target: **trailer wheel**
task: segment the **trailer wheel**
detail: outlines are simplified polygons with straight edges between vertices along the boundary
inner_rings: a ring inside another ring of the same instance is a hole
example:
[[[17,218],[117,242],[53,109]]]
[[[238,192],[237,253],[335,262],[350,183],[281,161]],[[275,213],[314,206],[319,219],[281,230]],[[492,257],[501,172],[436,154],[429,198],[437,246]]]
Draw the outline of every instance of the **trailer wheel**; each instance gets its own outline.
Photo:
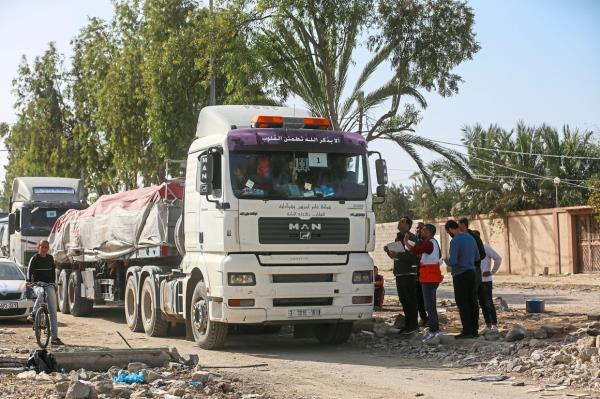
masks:
[[[228,331],[228,324],[209,320],[209,302],[204,281],[199,281],[194,290],[191,303],[191,324],[195,342],[201,348],[210,350],[220,348],[224,345]]]
[[[141,316],[145,332],[148,336],[155,337],[165,336],[167,332],[169,325],[168,321],[164,320],[161,315],[159,309],[157,309],[152,277],[148,276],[144,281],[141,294]]]
[[[68,288],[69,274],[69,270],[65,269],[61,269],[59,273],[56,290],[57,291],[58,307],[60,311],[64,314],[70,314],[69,301]]]
[[[338,345],[347,342],[351,334],[352,330],[353,322],[340,322],[336,323],[321,324],[316,326],[315,334],[317,338],[321,344],[330,345]]]
[[[131,331],[136,332],[144,331],[144,327],[142,321],[139,299],[137,293],[137,287],[135,275],[131,275],[127,280],[125,291],[125,306],[124,306],[127,325]]]
[[[70,274],[68,280],[68,287],[67,287],[69,311],[72,315],[78,317],[88,315],[93,310],[93,301],[90,300],[81,296],[81,286],[83,281],[80,270],[73,270]]]

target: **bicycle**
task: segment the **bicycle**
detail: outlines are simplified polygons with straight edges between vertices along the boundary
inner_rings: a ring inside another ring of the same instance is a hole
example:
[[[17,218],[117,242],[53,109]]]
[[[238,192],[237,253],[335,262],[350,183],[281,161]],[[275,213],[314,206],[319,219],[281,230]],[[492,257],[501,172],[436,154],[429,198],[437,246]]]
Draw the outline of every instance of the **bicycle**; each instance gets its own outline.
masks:
[[[36,282],[31,285],[43,288],[42,292],[43,300],[39,308],[36,312],[34,318],[33,329],[35,333],[36,340],[41,349],[45,349],[48,345],[51,335],[51,330],[47,300],[47,292],[46,287],[55,286],[55,284],[51,283]]]

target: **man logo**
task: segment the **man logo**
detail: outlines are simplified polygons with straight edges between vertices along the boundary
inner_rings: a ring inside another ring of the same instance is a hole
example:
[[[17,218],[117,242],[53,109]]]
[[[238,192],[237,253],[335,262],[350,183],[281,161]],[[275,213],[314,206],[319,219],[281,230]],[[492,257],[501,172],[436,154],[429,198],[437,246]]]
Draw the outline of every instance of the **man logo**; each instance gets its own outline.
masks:
[[[311,232],[300,232],[299,239],[302,240],[310,240],[311,238]]]
[[[289,223],[289,230],[292,231],[320,231],[321,229],[321,223],[310,223],[312,224],[305,223],[299,224],[301,223]]]

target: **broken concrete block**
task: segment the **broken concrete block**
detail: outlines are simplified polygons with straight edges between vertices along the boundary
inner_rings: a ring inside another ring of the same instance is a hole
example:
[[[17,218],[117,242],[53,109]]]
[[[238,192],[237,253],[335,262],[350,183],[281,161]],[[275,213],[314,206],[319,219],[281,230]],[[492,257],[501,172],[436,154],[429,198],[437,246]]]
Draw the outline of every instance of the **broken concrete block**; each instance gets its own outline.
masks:
[[[100,381],[96,383],[95,382],[94,387],[98,394],[105,394],[109,395],[112,393],[113,389],[113,383],[110,381]]]
[[[533,336],[537,339],[546,339],[548,338],[548,334],[546,330],[542,328],[538,328],[540,329],[535,330],[533,334]]]
[[[552,357],[553,364],[569,364],[572,360],[571,356],[561,352],[554,354]]]
[[[593,356],[599,355],[598,354],[598,348],[594,347],[588,347],[581,349],[579,353],[579,357],[582,361],[586,362],[591,360]]]
[[[129,363],[127,369],[130,373],[136,373],[143,370],[143,369],[147,369],[148,367],[149,366],[144,363],[140,362],[131,362],[133,363]]]
[[[555,325],[549,324],[547,325],[543,325],[540,329],[544,329],[549,337],[551,337],[563,334],[565,330],[562,326],[558,325]]]
[[[19,379],[34,379],[36,376],[36,372],[33,370],[29,370],[31,371],[25,371],[18,374],[16,378]]]
[[[65,396],[65,399],[88,399],[90,396],[90,386],[80,381],[72,381],[70,384]]]
[[[195,371],[192,375],[192,381],[197,382],[201,382],[202,384],[206,384],[213,379],[212,374],[206,371],[198,370],[199,371]]]
[[[151,383],[157,380],[162,378],[162,376],[158,373],[155,372],[151,370],[144,369],[142,372],[143,372],[145,382],[147,383]]]
[[[524,339],[527,334],[527,332],[525,328],[517,324],[515,324],[507,334],[505,338],[507,342],[513,342],[515,341]]]
[[[55,383],[55,388],[56,392],[62,396],[64,396],[68,390],[70,385],[70,382],[68,381],[62,381]]]

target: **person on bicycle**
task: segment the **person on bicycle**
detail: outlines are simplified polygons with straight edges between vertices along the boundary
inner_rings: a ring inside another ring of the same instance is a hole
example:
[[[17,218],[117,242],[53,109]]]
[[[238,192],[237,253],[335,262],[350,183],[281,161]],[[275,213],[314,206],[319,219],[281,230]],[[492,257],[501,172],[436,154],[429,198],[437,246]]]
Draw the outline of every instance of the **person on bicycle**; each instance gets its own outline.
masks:
[[[49,249],[49,241],[43,240],[38,243],[38,253],[31,258],[28,266],[27,279],[29,288],[35,283],[40,283],[55,284],[55,265],[53,257],[48,253]],[[54,285],[45,287],[46,291],[47,308],[48,310],[51,328],[51,345],[65,345],[58,337],[57,306],[56,294]],[[35,316],[35,312],[41,307],[43,300],[43,293],[44,287],[34,286],[33,288],[37,296],[37,298],[30,316],[32,321]]]

